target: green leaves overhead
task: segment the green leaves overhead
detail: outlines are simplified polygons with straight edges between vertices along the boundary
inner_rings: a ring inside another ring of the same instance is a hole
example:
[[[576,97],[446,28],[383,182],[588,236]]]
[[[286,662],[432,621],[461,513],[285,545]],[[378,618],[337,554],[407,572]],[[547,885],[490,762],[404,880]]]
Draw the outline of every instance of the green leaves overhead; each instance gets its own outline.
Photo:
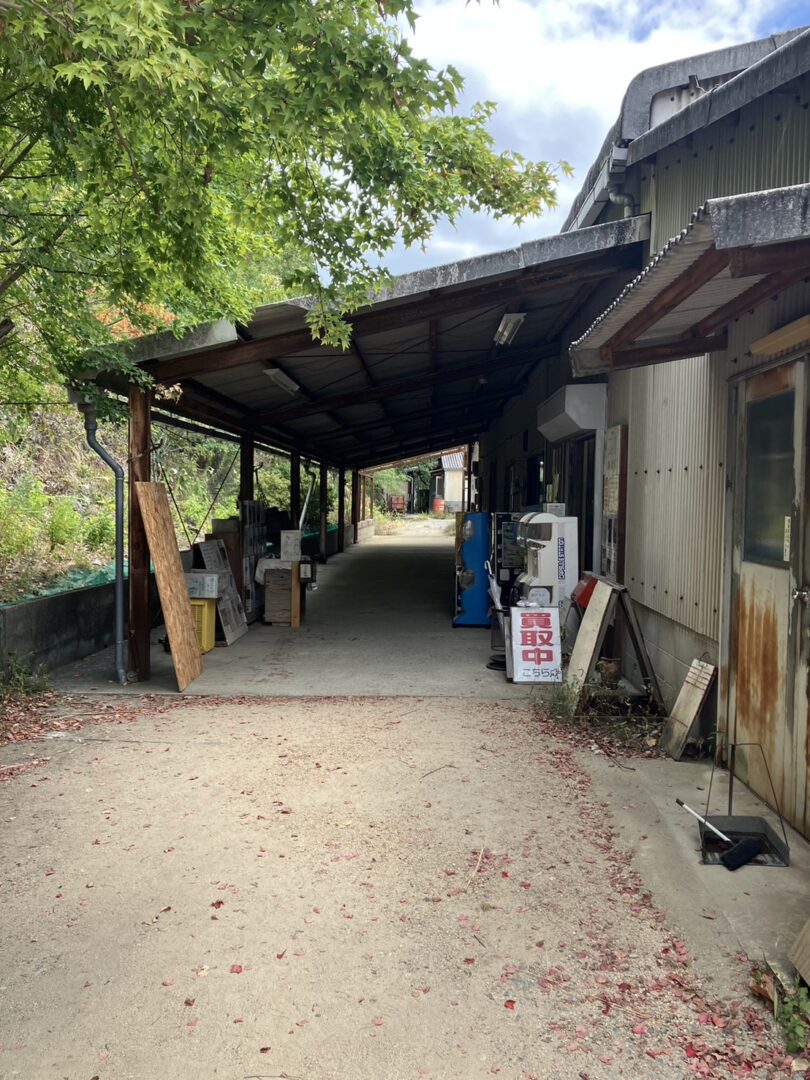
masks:
[[[220,317],[245,321],[255,306],[285,292],[314,293],[321,301],[312,315],[313,331],[334,341],[346,339],[341,315],[363,303],[384,278],[378,264],[400,235],[409,244],[426,242],[437,220],[470,207],[522,220],[554,204],[556,172],[550,165],[495,152],[486,125],[494,106],[478,105],[466,116],[455,113],[462,78],[451,68],[438,72],[412,53],[401,28],[416,17],[410,0],[131,0],[0,0],[0,317],[14,325],[0,340],[0,365],[18,363],[34,349],[47,352],[67,379],[77,376],[88,348],[96,349],[108,365],[124,364],[113,344],[115,329],[141,333],[172,326],[178,333],[203,320]]]

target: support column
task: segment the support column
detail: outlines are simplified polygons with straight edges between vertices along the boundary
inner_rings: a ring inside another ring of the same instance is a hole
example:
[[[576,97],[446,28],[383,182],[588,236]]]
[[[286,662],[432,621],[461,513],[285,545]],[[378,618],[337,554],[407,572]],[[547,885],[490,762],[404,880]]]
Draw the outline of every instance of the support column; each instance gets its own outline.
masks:
[[[467,443],[465,459],[466,485],[466,504],[465,508],[467,512],[471,512],[473,508],[472,489],[472,465],[473,443]]]
[[[290,482],[290,513],[293,529],[298,529],[301,512],[301,457],[299,451],[292,451],[290,461],[291,465]]]
[[[351,523],[353,527],[353,537],[355,544],[358,540],[358,523],[360,519],[360,502],[361,490],[360,475],[358,470],[353,470],[351,476]]]
[[[338,536],[337,549],[339,553],[344,552],[345,509],[345,484],[346,478],[345,467],[341,466],[338,472]]]
[[[128,531],[128,580],[129,602],[128,635],[128,668],[134,671],[138,680],[148,680],[150,676],[150,560],[147,539],[134,487],[135,482],[151,481],[151,391],[132,386],[129,391],[128,475],[129,526]]]
[[[240,440],[240,476],[239,501],[252,501],[254,497],[254,480],[255,446],[253,434],[243,434]]]
[[[327,562],[327,515],[328,509],[327,496],[328,470],[326,464],[321,462],[320,466],[319,483],[320,511],[320,531],[319,554],[319,561],[322,565]]]
[[[373,474],[369,479],[370,490],[369,505],[369,516],[372,520],[374,517],[374,479]]]

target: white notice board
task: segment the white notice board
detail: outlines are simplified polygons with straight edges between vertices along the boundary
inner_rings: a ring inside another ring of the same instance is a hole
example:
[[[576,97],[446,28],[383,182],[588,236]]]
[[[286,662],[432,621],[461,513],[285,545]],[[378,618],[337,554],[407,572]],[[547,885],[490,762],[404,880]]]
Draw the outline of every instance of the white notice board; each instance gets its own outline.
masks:
[[[514,671],[513,679],[514,683],[561,683],[563,677],[559,609],[555,607],[521,607],[515,606],[511,608],[512,651]]]

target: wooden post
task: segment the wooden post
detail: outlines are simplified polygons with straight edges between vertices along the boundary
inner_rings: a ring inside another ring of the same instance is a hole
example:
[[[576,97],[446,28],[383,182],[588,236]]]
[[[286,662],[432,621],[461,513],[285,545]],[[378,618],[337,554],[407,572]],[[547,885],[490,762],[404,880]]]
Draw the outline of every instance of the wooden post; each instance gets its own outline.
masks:
[[[131,385],[129,390],[128,477],[129,526],[128,531],[128,577],[129,599],[128,640],[128,667],[135,672],[137,680],[148,680],[150,676],[150,556],[143,520],[135,491],[135,482],[151,480],[151,392]]]
[[[345,482],[346,480],[345,467],[341,466],[338,472],[338,534],[337,549],[341,554],[344,550],[345,510]]]
[[[374,517],[374,478],[372,474],[369,481],[370,487],[369,510],[369,516],[372,520]]]
[[[242,434],[240,441],[240,476],[239,501],[252,501],[254,497],[254,469],[255,449],[254,438],[252,434]]]
[[[301,457],[299,451],[292,451],[290,460],[291,464],[290,483],[290,514],[292,521],[292,528],[298,530],[301,511]]]
[[[319,562],[323,564],[327,562],[327,514],[328,510],[327,495],[328,473],[327,465],[322,461],[320,465],[319,484],[320,508],[320,531],[319,554]]]
[[[467,488],[466,493],[466,511],[470,513],[473,509],[472,488],[472,465],[473,443],[468,443],[466,449],[465,461],[466,481]]]
[[[358,470],[353,470],[351,478],[351,521],[354,530],[353,537],[355,544],[358,539],[358,523],[360,519],[360,502],[361,490],[360,475]]]

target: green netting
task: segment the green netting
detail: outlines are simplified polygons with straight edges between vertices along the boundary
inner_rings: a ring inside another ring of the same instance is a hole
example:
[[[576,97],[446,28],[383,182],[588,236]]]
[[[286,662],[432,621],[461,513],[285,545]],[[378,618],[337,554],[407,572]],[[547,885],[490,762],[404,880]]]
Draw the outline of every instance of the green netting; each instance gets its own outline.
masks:
[[[87,568],[73,568],[41,585],[29,593],[20,596],[11,601],[0,603],[0,608],[6,608],[27,601],[64,592],[106,584],[115,580],[115,563],[110,563],[99,567]],[[127,568],[125,563],[125,577],[127,572]]]

